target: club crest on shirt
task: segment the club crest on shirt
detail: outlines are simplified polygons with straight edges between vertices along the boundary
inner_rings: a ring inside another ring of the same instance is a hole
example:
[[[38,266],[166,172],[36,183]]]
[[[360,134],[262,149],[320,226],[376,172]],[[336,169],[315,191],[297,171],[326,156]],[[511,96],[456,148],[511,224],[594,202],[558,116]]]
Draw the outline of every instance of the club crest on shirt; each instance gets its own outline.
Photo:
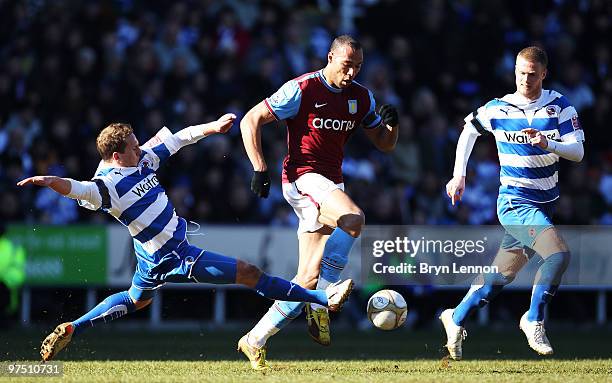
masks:
[[[357,112],[357,100],[348,100],[348,110],[350,114],[356,114]]]
[[[546,112],[549,117],[551,117],[555,116],[556,112],[556,110],[554,106],[547,106],[546,108]]]
[[[140,162],[139,161],[138,167],[142,169],[151,167],[150,166],[150,164],[148,160],[143,158]]]

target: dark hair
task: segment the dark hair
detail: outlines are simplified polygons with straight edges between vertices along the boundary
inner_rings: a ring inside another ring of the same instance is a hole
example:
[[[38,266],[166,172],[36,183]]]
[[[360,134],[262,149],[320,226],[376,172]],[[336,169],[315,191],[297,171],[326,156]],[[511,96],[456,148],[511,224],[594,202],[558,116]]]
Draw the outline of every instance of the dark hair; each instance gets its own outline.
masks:
[[[127,137],[134,133],[130,124],[124,123],[112,123],[101,131],[96,140],[97,149],[103,160],[110,160],[114,152],[123,153],[127,145],[126,141]]]
[[[361,43],[351,36],[349,35],[342,35],[337,37],[333,40],[333,41],[330,47],[330,52],[334,51],[342,46],[349,46],[354,50],[359,50],[363,49]]]
[[[528,61],[532,62],[536,62],[542,64],[545,69],[548,63],[548,59],[547,54],[544,49],[536,46],[531,46],[523,49],[518,53],[517,58],[518,56],[522,57]]]

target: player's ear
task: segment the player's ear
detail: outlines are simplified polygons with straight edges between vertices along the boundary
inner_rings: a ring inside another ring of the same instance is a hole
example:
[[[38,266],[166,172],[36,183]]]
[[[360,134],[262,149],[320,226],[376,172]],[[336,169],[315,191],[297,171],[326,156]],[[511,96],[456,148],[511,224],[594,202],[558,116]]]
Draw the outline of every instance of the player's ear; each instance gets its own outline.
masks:
[[[547,68],[544,68],[542,75],[542,80],[544,80],[546,78],[547,74]]]
[[[331,51],[329,51],[327,57],[328,59],[328,63],[331,63],[333,59],[333,52]]]

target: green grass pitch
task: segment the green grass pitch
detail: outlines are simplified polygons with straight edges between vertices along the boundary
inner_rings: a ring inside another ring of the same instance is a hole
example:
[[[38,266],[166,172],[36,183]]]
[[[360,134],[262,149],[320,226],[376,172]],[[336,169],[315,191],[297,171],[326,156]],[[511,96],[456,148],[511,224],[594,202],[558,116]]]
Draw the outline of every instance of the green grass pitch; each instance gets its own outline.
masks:
[[[612,352],[609,347],[612,341],[612,331],[608,329],[570,330],[553,328],[548,332],[557,352],[553,357],[543,358],[532,353],[518,328],[510,327],[493,331],[476,327],[472,329],[464,347],[465,361],[453,362],[444,357],[442,330],[421,331],[363,332],[337,331],[333,334],[333,345],[327,349],[311,342],[303,328],[295,326],[270,340],[268,357],[273,369],[265,373],[251,371],[245,358],[234,350],[242,331],[190,331],[153,333],[115,330],[108,328],[94,329],[76,339],[57,359],[64,362],[64,376],[60,378],[12,377],[0,374],[0,382],[147,382],[303,382],[316,383],[343,382],[488,382],[569,382],[612,381]],[[49,329],[0,331],[0,361],[37,360],[39,344]]]

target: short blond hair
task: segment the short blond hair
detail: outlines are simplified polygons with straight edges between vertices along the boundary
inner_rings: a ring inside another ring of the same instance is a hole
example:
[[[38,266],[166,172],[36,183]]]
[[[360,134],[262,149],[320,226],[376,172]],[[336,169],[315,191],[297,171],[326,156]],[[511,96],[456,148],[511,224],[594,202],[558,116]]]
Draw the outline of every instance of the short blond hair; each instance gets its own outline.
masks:
[[[547,54],[544,49],[536,46],[531,46],[523,49],[518,53],[517,57],[522,57],[528,61],[532,62],[536,62],[542,64],[545,69],[548,63],[548,59]]]
[[[126,123],[111,123],[101,131],[96,140],[96,146],[99,153],[103,160],[107,161],[111,159],[114,152],[124,153],[127,144],[126,140],[133,132],[131,125]]]

